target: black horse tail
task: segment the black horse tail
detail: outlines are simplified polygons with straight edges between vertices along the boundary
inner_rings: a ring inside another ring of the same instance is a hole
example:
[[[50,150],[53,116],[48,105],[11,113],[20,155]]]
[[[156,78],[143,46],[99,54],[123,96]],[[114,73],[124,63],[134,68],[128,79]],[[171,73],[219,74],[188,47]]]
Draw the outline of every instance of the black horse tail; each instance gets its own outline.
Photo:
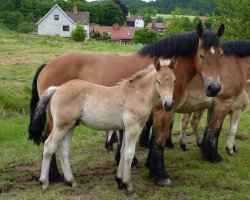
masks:
[[[42,128],[41,124],[43,125],[45,125],[45,123],[44,119],[46,119],[46,109],[49,102],[55,92],[56,92],[57,88],[58,87],[52,86],[51,86],[43,93],[37,105],[32,118],[31,121],[30,125],[32,133],[36,133],[32,135],[32,139],[38,144],[40,144],[42,140],[42,134],[43,132],[44,126]],[[43,131],[40,131],[38,130],[42,130]]]
[[[39,135],[42,135],[45,125],[46,121],[46,116],[45,114],[43,120],[42,118],[39,127],[34,127],[32,126],[32,122],[34,115],[36,107],[37,104],[39,100],[39,96],[37,88],[37,80],[40,73],[46,65],[47,64],[42,64],[37,70],[34,77],[32,85],[32,96],[30,102],[30,116],[29,133],[29,140],[33,140],[35,144],[39,145],[41,141],[41,136]]]

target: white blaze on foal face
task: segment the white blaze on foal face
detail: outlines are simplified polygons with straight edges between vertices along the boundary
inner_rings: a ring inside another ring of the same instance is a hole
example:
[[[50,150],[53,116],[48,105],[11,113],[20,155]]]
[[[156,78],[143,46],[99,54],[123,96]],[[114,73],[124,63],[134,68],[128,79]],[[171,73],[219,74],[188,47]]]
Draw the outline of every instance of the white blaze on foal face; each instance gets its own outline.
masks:
[[[213,55],[215,52],[215,50],[213,46],[210,48],[210,51]]]

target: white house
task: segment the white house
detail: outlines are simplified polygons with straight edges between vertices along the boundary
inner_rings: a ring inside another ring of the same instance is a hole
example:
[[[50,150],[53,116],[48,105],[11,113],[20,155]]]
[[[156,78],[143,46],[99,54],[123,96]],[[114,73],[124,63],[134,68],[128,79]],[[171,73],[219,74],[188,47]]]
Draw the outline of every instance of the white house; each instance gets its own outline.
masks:
[[[144,19],[143,21],[142,17],[135,15],[136,16],[131,16],[127,18],[126,22],[126,26],[135,27],[143,28],[144,26]]]
[[[58,34],[62,37],[70,37],[71,35],[72,30],[74,30],[76,26],[76,23],[79,22],[83,25],[87,33],[87,38],[89,38],[89,12],[79,12],[78,13],[76,5],[75,7],[74,5],[73,12],[65,12],[56,4],[42,19],[37,22],[38,28],[38,35],[54,35]]]

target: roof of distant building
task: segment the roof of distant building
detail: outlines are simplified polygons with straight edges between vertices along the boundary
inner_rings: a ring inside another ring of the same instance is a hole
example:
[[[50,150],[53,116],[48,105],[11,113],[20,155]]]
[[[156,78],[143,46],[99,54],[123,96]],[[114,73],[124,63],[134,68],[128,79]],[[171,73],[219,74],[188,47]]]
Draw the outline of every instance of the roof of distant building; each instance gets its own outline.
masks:
[[[165,23],[160,23],[152,22],[154,23],[149,23],[147,24],[147,28],[149,28],[150,29],[156,27],[154,28],[161,29],[165,29],[166,28],[164,24]]]
[[[134,22],[138,19],[142,19],[142,17],[141,16],[133,15],[135,16],[131,16],[127,18],[126,22]]]

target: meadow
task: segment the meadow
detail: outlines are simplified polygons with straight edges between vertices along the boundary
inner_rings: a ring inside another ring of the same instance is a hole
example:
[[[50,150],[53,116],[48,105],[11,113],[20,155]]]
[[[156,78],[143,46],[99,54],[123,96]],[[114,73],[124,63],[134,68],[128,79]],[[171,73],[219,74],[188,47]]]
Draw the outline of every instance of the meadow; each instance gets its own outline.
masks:
[[[114,160],[114,152],[107,152],[104,147],[105,137],[104,133],[92,130],[83,126],[79,126],[75,130],[71,146],[70,158],[73,172],[78,186],[74,188],[67,187],[62,183],[51,185],[48,191],[43,191],[38,181],[41,163],[42,146],[35,146],[32,141],[28,141],[29,103],[32,80],[36,70],[41,64],[46,63],[60,55],[73,51],[121,54],[128,54],[136,51],[141,47],[91,41],[82,43],[77,43],[70,40],[57,37],[24,35],[6,30],[0,28],[0,151],[0,199],[110,199],[129,199],[118,189],[115,180],[116,166]],[[179,135],[178,137],[180,115],[177,116],[173,132],[173,137],[175,149],[165,151],[165,163],[173,183],[170,187],[157,187],[148,175],[148,170],[144,165],[148,151],[137,146],[136,153],[140,163],[140,168],[132,173],[134,187],[138,194],[138,199],[250,199],[250,128],[249,124],[250,118],[250,108],[248,108],[242,116],[239,126],[238,133],[240,139],[235,140],[238,150],[236,156],[229,156],[225,149],[228,126],[228,119],[225,120],[219,143],[219,150],[224,160],[217,164],[210,163],[203,158],[196,144],[194,136],[189,126],[189,134],[188,139],[189,151],[183,152],[178,145]],[[203,119],[200,131],[203,130],[205,119]]]

